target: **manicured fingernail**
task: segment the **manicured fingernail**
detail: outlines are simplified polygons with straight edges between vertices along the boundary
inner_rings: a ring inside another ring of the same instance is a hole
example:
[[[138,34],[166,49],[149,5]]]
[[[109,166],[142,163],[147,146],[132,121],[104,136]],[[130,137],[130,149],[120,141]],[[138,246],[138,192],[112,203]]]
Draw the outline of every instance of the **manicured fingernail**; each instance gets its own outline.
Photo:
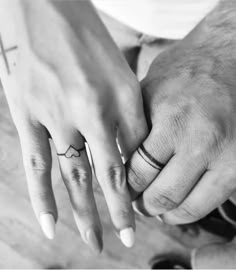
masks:
[[[48,239],[53,239],[55,236],[55,220],[53,215],[49,213],[44,213],[40,215],[40,221],[41,227],[45,235]]]
[[[142,216],[144,216],[143,213],[141,213],[138,209],[136,205],[136,204],[135,200],[133,203],[132,201],[132,206],[134,211],[138,214]]]
[[[98,230],[95,230],[91,228],[87,230],[85,235],[86,237],[86,241],[90,248],[97,254],[101,253],[103,246],[103,244],[101,234]]]
[[[129,248],[133,246],[135,241],[135,237],[133,228],[129,227],[129,228],[124,229],[120,231],[120,238],[122,242],[125,246]]]

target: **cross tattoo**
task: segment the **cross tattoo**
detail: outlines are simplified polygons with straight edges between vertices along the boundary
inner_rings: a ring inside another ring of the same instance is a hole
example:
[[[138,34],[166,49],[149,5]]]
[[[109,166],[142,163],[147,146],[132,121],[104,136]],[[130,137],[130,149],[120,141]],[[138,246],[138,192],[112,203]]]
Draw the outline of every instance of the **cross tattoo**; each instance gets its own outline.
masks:
[[[14,50],[18,49],[18,46],[8,47],[10,48],[5,49],[3,43],[1,35],[0,36],[0,48],[1,52],[0,53],[0,57],[2,54],[3,58],[7,71],[7,73],[10,74],[10,68],[6,53],[7,53]]]

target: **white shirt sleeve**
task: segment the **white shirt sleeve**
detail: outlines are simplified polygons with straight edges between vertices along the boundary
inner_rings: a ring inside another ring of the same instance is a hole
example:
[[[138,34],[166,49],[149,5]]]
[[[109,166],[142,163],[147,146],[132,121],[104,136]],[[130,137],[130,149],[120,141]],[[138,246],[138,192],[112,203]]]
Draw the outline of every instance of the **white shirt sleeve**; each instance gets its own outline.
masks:
[[[152,36],[173,39],[181,39],[195,27],[217,4],[220,0],[92,0],[96,7],[113,17],[131,27],[141,32]]]

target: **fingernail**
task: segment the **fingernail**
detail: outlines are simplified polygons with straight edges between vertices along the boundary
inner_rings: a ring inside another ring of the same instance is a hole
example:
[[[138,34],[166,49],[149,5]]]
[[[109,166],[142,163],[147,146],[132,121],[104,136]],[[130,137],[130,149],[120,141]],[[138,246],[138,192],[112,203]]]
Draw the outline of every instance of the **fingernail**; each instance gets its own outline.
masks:
[[[129,228],[124,229],[120,231],[120,238],[122,242],[125,246],[129,248],[133,246],[135,241],[135,237],[133,228],[129,227]]]
[[[101,237],[101,233],[97,230],[95,230],[91,228],[87,230],[85,235],[86,237],[86,241],[90,248],[97,254],[101,253],[103,246],[102,238]]]
[[[132,201],[132,206],[134,211],[138,214],[142,216],[144,216],[143,213],[141,213],[138,209],[136,205],[136,204],[135,200],[133,203]]]
[[[55,236],[55,220],[53,215],[49,213],[44,213],[40,215],[40,221],[41,227],[45,235],[48,239],[53,239]]]

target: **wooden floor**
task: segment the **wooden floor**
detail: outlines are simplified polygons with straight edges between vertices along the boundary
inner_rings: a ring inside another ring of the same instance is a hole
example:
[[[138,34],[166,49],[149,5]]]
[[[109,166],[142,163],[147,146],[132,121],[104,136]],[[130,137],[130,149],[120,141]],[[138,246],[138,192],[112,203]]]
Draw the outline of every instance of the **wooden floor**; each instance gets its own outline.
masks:
[[[0,86],[0,268],[115,268],[149,268],[148,262],[153,256],[159,254],[172,253],[179,254],[188,260],[191,249],[214,240],[214,237],[202,231],[189,230],[185,232],[176,227],[170,227],[162,224],[155,219],[148,219],[137,217],[137,222],[136,243],[134,248],[130,249],[126,249],[115,235],[107,210],[103,197],[98,187],[96,185],[96,197],[99,208],[104,229],[104,236],[105,248],[102,255],[96,257],[90,251],[88,247],[84,245],[75,226],[73,219],[67,194],[63,185],[56,162],[54,162],[53,169],[53,183],[59,211],[59,220],[57,226],[57,232],[55,240],[51,241],[46,239],[37,223],[30,205],[22,162],[19,142],[16,131],[11,119],[3,91]]]

